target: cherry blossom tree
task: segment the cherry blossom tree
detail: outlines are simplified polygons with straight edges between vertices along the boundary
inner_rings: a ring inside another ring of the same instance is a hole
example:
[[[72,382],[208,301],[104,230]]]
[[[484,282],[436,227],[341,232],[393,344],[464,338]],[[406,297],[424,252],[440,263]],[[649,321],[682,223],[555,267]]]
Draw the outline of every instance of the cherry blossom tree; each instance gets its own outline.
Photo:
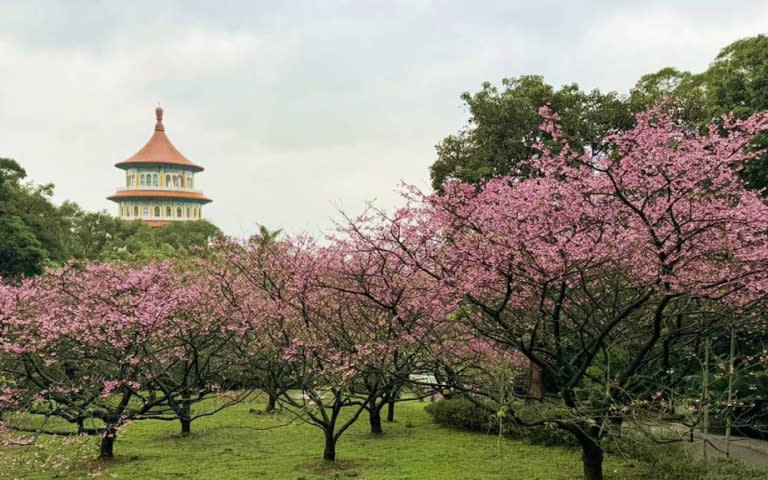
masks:
[[[389,406],[389,421],[393,420],[395,403],[402,388],[408,384],[410,375],[416,373],[431,372],[434,368],[438,345],[447,335],[445,317],[453,306],[433,289],[430,280],[422,270],[400,258],[399,245],[391,243],[391,238],[375,224],[365,221],[365,216],[349,220],[330,241],[329,247],[322,251],[327,258],[325,274],[318,279],[322,287],[333,291],[339,302],[345,305],[345,322],[356,331],[357,350],[370,349],[376,354],[360,357],[360,362],[353,364],[356,371],[356,387],[369,399],[367,407],[371,432],[375,434],[383,433],[381,411],[385,405]]]
[[[77,423],[81,432],[102,434],[100,457],[113,457],[113,444],[119,428],[134,417],[145,413],[160,403],[159,399],[142,391],[143,348],[149,339],[158,332],[177,307],[178,298],[166,298],[167,285],[173,278],[161,270],[147,269],[133,271],[109,265],[70,266],[51,272],[34,282],[25,282],[22,288],[33,289],[25,308],[17,309],[15,317],[6,327],[4,353],[9,355],[6,372],[36,400],[30,406],[30,412],[58,416]],[[83,430],[83,421],[93,418],[104,424]],[[141,398],[142,402],[130,403],[133,397]]]
[[[293,336],[292,323],[283,321],[284,310],[281,306],[283,296],[290,293],[290,277],[282,267],[282,257],[290,251],[290,243],[278,240],[266,230],[267,235],[255,235],[245,243],[221,238],[201,265],[210,280],[209,285],[223,307],[228,310],[227,315],[237,332],[228,345],[229,375],[243,386],[252,386],[260,389],[268,395],[267,412],[275,411],[279,396],[298,386],[283,358],[283,352]]]
[[[233,312],[226,302],[222,302],[219,292],[211,289],[212,279],[205,271],[187,266],[183,269],[174,268],[175,282],[172,289],[165,292],[167,297],[178,296],[181,300],[176,310],[166,321],[160,335],[154,337],[149,348],[145,348],[142,374],[146,388],[162,395],[163,403],[142,415],[144,419],[179,420],[182,436],[191,433],[191,423],[198,418],[210,416],[249,397],[254,391],[239,384],[236,370],[231,367],[231,344],[236,341],[240,331],[239,325],[233,322]],[[205,409],[197,408],[193,411],[193,406],[212,396],[216,396],[216,400]],[[217,395],[225,390],[227,395]]]
[[[290,333],[282,336],[288,341],[282,345],[283,360],[289,368],[301,394],[285,391],[278,400],[293,413],[323,431],[325,439],[323,458],[328,461],[336,461],[336,443],[341,436],[360,416],[368,404],[369,398],[356,393],[353,386],[358,371],[356,366],[365,363],[380,352],[375,346],[362,341],[363,330],[355,327],[350,321],[357,306],[345,302],[342,293],[325,287],[322,280],[332,270],[333,254],[306,237],[289,240],[286,250],[272,265],[277,268],[278,275],[286,280],[279,289],[271,288],[275,285],[272,281],[267,291],[283,330]],[[350,412],[345,418],[340,417],[343,410]]]
[[[168,264],[153,264],[137,269],[115,264],[83,265],[72,264],[16,287],[3,286],[2,297],[14,307],[0,319],[3,338],[0,353],[6,380],[6,395],[16,399],[16,405],[33,413],[58,416],[78,425],[78,433],[102,434],[100,457],[111,458],[118,429],[130,421],[150,418],[179,419],[184,433],[192,419],[211,412],[191,413],[191,405],[218,391],[222,362],[218,354],[233,331],[223,327],[219,313],[197,277],[183,275]],[[237,398],[219,405],[214,411],[232,403]]]
[[[217,263],[224,266],[219,277],[222,282],[219,286],[228,301],[241,312],[242,336],[247,342],[240,347],[244,353],[268,351],[278,355],[283,375],[295,389],[290,389],[284,384],[270,392],[282,406],[298,417],[321,429],[325,437],[324,460],[335,461],[337,440],[359,417],[367,405],[367,399],[356,394],[351,387],[355,377],[354,364],[360,359],[355,340],[358,331],[345,322],[345,306],[334,292],[321,286],[318,280],[323,274],[328,257],[308,237],[265,242],[255,237],[244,245],[229,244],[222,247],[226,250],[217,259]],[[339,416],[344,409],[351,413],[344,420]],[[258,363],[264,355],[256,355],[252,358]]]
[[[446,184],[444,195],[409,194],[411,204],[388,220],[391,239],[402,247],[401,257],[422,268],[434,281],[434,288],[463,302],[455,317],[501,350],[520,352],[541,370],[548,395],[558,397],[567,410],[561,415],[540,419],[535,423],[550,423],[571,432],[582,447],[585,479],[602,479],[603,439],[636,401],[646,401],[670,379],[658,370],[713,330],[720,328],[765,298],[768,208],[755,193],[744,189],[736,170],[760,153],[745,149],[753,137],[768,127],[768,115],[758,115],[742,121],[728,116],[705,136],[676,123],[661,107],[638,115],[636,128],[605,139],[611,151],[598,155],[573,151],[561,137],[555,115],[543,109],[543,130],[556,141],[538,146],[539,154],[530,160],[533,179],[504,178],[487,182],[481,189],[461,184]],[[582,394],[590,384],[601,396]],[[603,368],[619,357],[614,370]],[[427,247],[428,256],[413,253]]]

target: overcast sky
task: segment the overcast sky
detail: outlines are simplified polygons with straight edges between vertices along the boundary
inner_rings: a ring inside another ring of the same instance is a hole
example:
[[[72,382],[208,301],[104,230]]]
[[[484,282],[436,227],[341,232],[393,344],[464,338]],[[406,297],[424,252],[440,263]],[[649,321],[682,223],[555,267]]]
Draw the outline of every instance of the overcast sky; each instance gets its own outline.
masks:
[[[125,180],[113,163],[126,159],[143,146],[153,132],[155,104],[164,107],[166,133],[184,155],[207,169],[195,181],[214,202],[204,209],[205,215],[227,233],[239,236],[253,232],[259,223],[293,232],[328,230],[338,206],[351,213],[359,213],[370,199],[386,209],[397,204],[400,180],[428,189],[428,166],[435,160],[434,144],[466,123],[466,113],[459,99],[460,92],[477,90],[483,82],[527,74],[541,74],[553,85],[575,82],[584,88],[627,92],[641,75],[669,65],[697,72],[703,70],[722,47],[735,40],[768,31],[768,1],[515,1],[351,1],[345,2],[203,1],[0,1],[0,156],[16,158],[37,183],[55,182],[57,201],[74,200],[86,209],[117,211],[106,198]]]

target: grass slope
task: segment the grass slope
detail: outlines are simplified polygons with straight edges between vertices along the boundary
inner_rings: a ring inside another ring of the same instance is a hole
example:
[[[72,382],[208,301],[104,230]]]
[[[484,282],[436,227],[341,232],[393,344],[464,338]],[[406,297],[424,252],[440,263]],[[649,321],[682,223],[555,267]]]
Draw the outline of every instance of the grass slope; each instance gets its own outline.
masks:
[[[109,478],[137,480],[192,479],[228,480],[237,479],[292,479],[357,478],[366,480],[383,479],[486,479],[569,480],[581,478],[580,454],[577,450],[530,445],[493,436],[450,429],[434,424],[420,401],[398,404],[396,423],[384,424],[385,434],[376,438],[369,434],[365,415],[342,436],[337,447],[338,465],[330,466],[321,461],[323,440],[320,430],[308,424],[290,424],[293,418],[287,413],[272,415],[260,413],[261,403],[242,404],[193,423],[191,436],[183,438],[178,436],[178,422],[142,421],[131,423],[120,435],[115,446],[116,459],[108,462],[93,460],[97,453],[98,440],[56,437],[41,438],[35,445],[0,447],[0,479],[54,479]],[[608,457],[605,468],[607,479],[639,479],[637,463],[614,457]]]

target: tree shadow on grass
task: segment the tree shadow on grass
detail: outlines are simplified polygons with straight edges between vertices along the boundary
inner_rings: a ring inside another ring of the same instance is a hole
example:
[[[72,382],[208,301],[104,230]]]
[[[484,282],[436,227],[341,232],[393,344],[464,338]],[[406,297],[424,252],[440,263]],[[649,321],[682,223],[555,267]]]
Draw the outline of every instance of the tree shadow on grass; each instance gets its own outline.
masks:
[[[331,462],[323,460],[313,460],[304,464],[303,471],[312,475],[318,475],[333,478],[356,477],[359,470],[363,465],[362,462],[350,460],[338,460],[335,462]]]

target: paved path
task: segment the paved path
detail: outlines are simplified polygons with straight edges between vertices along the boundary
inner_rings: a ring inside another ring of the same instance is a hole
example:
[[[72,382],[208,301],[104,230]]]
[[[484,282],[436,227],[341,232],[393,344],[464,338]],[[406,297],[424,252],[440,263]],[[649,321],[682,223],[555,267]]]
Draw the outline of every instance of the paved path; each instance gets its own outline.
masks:
[[[736,436],[732,436],[730,442],[730,457],[739,460],[747,464],[768,468],[768,441]],[[694,432],[694,440],[691,447],[697,456],[702,456],[706,454],[709,458],[725,458],[725,437],[721,435],[703,434],[699,432]],[[706,450],[704,446],[706,441]]]

